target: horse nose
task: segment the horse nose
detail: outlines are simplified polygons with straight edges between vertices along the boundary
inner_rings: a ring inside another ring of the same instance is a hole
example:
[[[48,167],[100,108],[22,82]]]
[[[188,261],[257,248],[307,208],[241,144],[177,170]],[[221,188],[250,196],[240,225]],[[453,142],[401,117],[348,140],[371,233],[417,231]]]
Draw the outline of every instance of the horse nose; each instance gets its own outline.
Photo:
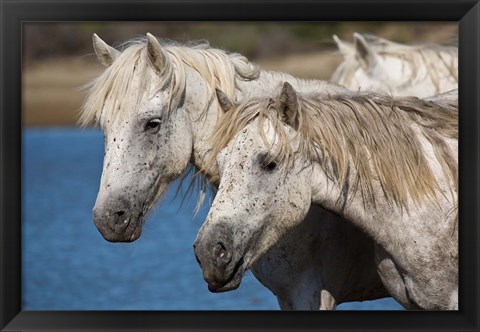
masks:
[[[114,229],[117,228],[123,229],[127,227],[129,219],[128,216],[125,211],[115,211],[117,212],[113,212],[110,218],[109,223]]]
[[[121,210],[113,209],[115,210],[107,209],[102,209],[94,208],[94,221],[97,226],[106,226],[113,230],[119,230],[124,229],[128,226],[129,220],[129,213],[125,210]]]
[[[216,246],[215,245],[213,251],[213,255],[216,259],[218,267],[225,267],[231,262],[232,256],[232,252],[229,248],[228,250],[225,244],[221,242],[218,242]]]
[[[112,206],[108,207],[100,206],[96,206],[93,210],[94,219],[94,223],[104,238],[109,241],[125,241],[126,237],[128,237],[126,233],[131,221],[132,221],[131,214],[129,213],[128,204],[118,204],[122,206]]]
[[[209,255],[213,260],[214,266],[218,268],[223,269],[230,263],[232,258],[232,254],[231,250],[227,250],[226,245],[220,242],[216,244],[218,245],[213,246],[211,250],[211,254]],[[199,254],[197,250],[197,246],[198,245],[194,244],[194,249],[195,257],[201,268],[202,264]]]
[[[196,259],[203,272],[203,276],[206,282],[210,285],[216,286],[217,285],[222,285],[229,277],[230,264],[232,260],[232,252],[233,242],[225,238],[225,239],[214,241],[207,241],[206,243],[196,240],[193,246]]]

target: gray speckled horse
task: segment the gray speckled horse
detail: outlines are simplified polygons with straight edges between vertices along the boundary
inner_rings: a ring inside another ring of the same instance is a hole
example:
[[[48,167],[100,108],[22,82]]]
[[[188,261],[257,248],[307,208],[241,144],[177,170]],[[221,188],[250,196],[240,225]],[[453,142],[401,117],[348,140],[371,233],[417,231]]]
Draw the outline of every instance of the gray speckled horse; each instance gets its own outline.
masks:
[[[94,34],[93,41],[98,60],[108,68],[90,84],[89,93],[81,113],[80,122],[84,124],[100,124],[105,136],[105,153],[102,177],[94,211],[94,223],[107,241],[134,241],[140,236],[146,215],[165,192],[169,184],[183,173],[190,164],[201,170],[212,151],[211,136],[217,121],[224,116],[216,98],[215,89],[222,89],[232,100],[241,101],[249,98],[275,96],[283,81],[287,81],[304,93],[332,93],[344,91],[342,87],[324,82],[300,80],[286,74],[260,70],[241,55],[212,48],[207,45],[186,46],[158,40],[148,33],[147,38],[133,41],[124,45],[121,52],[112,48]],[[377,274],[373,258],[373,242],[352,226],[341,221],[335,215],[320,208],[314,208],[301,226],[257,261],[252,267],[255,276],[277,296],[282,309],[334,309],[337,303],[375,299],[388,295]],[[204,175],[209,179],[218,176],[216,168],[212,168]],[[223,289],[211,287],[212,292]],[[291,251],[293,243],[296,249]]]
[[[332,76],[330,81],[338,83],[352,90],[370,91],[386,93],[396,96],[415,96],[424,98],[458,88],[458,48],[434,45],[404,45],[370,35],[353,34],[353,44],[341,40],[335,35],[334,39],[344,60],[338,67]]]
[[[221,177],[219,188],[206,220],[200,230],[194,245],[196,254],[208,282],[218,287],[225,285],[232,289],[238,286],[245,270],[287,234],[301,224],[312,203],[328,209],[364,231],[378,244],[375,253],[381,278],[391,295],[408,309],[458,309],[458,246],[457,205],[458,106],[451,93],[426,101],[412,97],[395,99],[376,94],[341,93],[336,95],[311,97],[299,96],[286,82],[278,98],[259,98],[246,101],[229,109],[214,134],[213,150]]]

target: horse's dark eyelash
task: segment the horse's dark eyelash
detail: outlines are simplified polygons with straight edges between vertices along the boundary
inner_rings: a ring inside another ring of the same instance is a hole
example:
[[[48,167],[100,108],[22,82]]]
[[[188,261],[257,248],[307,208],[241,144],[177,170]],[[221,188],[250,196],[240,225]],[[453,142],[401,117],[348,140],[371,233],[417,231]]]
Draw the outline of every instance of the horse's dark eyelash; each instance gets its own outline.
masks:
[[[162,119],[160,118],[152,118],[148,120],[147,120],[144,126],[144,130],[149,131],[149,130],[153,130],[162,125]],[[155,126],[150,126],[153,124],[155,124]]]
[[[262,169],[263,170],[269,172],[273,171],[277,166],[278,163],[277,163],[275,159],[273,159],[270,155],[266,154],[262,154],[259,156],[259,160],[260,166]]]

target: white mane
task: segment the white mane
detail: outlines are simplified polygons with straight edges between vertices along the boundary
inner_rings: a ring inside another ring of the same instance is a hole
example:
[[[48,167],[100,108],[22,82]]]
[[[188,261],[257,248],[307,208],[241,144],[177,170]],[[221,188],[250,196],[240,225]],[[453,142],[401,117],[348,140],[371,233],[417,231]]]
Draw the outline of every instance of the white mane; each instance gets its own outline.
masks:
[[[441,78],[439,73],[447,73],[452,80],[458,83],[458,48],[451,46],[443,46],[427,44],[423,45],[406,45],[397,43],[372,35],[363,35],[369,46],[375,51],[377,55],[383,58],[394,57],[404,61],[410,65],[412,71],[407,81],[404,85],[407,86],[430,78],[436,89],[436,93],[442,92],[439,87]],[[344,57],[344,61],[339,66],[330,79],[334,82],[349,81],[353,75],[361,66],[352,48],[348,51],[341,52]],[[427,70],[420,70],[423,68]]]
[[[259,68],[250,62],[242,55],[212,48],[206,43],[200,43],[188,45],[181,45],[168,41],[160,41],[166,59],[165,66],[159,75],[161,84],[152,87],[149,72],[155,70],[148,60],[146,38],[132,40],[122,45],[122,54],[102,74],[87,85],[88,93],[86,100],[81,110],[79,121],[81,125],[96,124],[101,125],[119,115],[136,111],[145,92],[154,93],[160,89],[168,89],[172,93],[167,113],[171,112],[177,109],[184,93],[186,80],[186,66],[198,72],[205,81],[208,88],[206,99],[211,101],[217,87],[233,98],[236,87],[236,80],[252,80],[257,78],[259,74]],[[132,87],[133,77],[139,77],[139,86]]]

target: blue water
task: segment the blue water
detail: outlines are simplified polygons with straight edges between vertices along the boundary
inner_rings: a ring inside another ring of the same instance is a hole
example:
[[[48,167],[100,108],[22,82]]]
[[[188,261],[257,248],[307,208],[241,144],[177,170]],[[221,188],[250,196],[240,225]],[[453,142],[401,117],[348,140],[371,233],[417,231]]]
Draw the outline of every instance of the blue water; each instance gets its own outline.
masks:
[[[163,202],[150,217],[139,240],[132,243],[110,243],[104,240],[93,224],[91,211],[95,201],[101,175],[103,155],[103,138],[101,132],[96,130],[62,129],[28,129],[23,132],[23,151],[22,202],[23,226],[22,259],[23,273],[22,310],[149,310],[226,310],[230,309],[279,310],[275,296],[249,273],[245,277],[239,289],[226,293],[214,294],[209,292],[193,254],[192,245],[197,232],[208,211],[208,205],[193,219],[195,196],[180,206],[180,199],[174,199],[176,184],[169,192]],[[392,298],[383,300],[342,304],[338,309],[402,309]]]

